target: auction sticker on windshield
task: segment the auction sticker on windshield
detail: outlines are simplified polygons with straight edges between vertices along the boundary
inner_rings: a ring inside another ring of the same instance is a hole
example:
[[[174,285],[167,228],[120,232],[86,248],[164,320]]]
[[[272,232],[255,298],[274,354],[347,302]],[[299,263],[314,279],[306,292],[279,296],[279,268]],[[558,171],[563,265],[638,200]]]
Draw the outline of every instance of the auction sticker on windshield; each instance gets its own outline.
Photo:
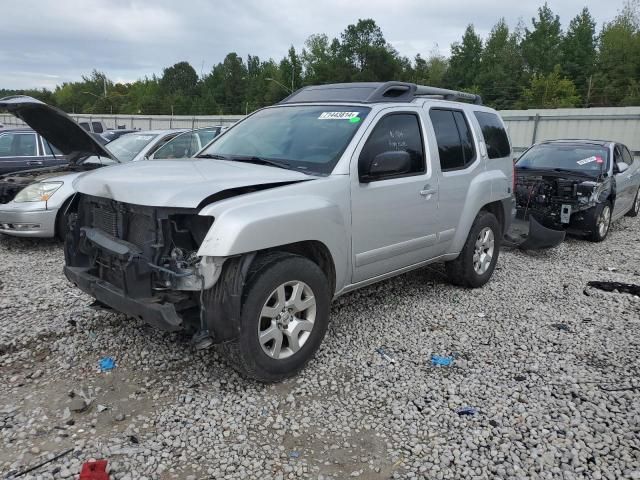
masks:
[[[598,156],[592,156],[581,160],[578,160],[576,163],[579,165],[583,165],[594,162],[599,163],[603,163],[603,161],[602,157]]]
[[[322,112],[318,119],[325,120],[350,120],[354,118],[358,117],[360,112]]]

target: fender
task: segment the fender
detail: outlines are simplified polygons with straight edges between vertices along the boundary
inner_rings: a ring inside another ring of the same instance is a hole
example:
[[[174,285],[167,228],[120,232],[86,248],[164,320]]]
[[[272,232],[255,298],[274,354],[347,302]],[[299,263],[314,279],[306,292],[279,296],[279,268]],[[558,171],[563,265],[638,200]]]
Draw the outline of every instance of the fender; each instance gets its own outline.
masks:
[[[487,204],[497,201],[501,201],[509,198],[508,188],[510,188],[509,180],[501,170],[497,169],[493,169],[479,174],[471,181],[466,195],[465,202],[466,207],[461,216],[453,239],[449,248],[449,253],[457,253],[461,251],[467,238],[473,223],[480,210]]]
[[[304,241],[318,241],[325,245],[331,254],[336,270],[336,284],[337,290],[344,285],[348,275],[349,253],[348,229],[344,219],[344,214],[338,205],[322,197],[313,195],[288,195],[275,198],[257,198],[249,203],[246,195],[238,203],[231,199],[205,206],[198,215],[213,216],[215,219],[198,252],[198,256],[228,257]]]

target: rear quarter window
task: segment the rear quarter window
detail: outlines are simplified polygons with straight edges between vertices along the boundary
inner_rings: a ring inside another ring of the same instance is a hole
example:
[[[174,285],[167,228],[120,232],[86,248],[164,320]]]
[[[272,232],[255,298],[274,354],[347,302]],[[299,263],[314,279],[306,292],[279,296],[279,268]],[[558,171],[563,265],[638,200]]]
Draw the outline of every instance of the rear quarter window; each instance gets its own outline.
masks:
[[[480,126],[487,149],[489,159],[508,157],[511,153],[511,149],[508,137],[502,123],[497,115],[492,113],[475,111],[474,114]]]

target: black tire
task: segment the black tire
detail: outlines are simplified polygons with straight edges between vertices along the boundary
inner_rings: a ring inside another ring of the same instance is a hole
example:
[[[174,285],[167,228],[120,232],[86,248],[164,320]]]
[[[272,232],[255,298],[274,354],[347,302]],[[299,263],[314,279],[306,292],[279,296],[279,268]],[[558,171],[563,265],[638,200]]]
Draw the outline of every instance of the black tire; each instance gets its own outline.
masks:
[[[497,261],[502,240],[502,229],[499,222],[493,214],[484,210],[479,212],[471,228],[467,239],[458,257],[454,260],[445,263],[446,272],[448,277],[453,284],[470,288],[477,288],[482,286],[488,282],[494,270]],[[493,234],[494,241],[493,252],[488,267],[483,273],[479,273],[474,266],[474,258],[476,251],[476,242],[480,234],[486,228],[490,229]]]
[[[607,236],[609,232],[611,223],[612,205],[608,199],[607,201],[596,206],[592,221],[591,222],[590,232],[587,238],[593,242],[602,242]],[[603,220],[603,213],[605,209],[609,209],[608,220],[607,222],[605,219],[606,227],[600,229],[600,224]]]
[[[305,257],[281,252],[273,252],[256,258],[247,275],[248,280],[244,290],[240,320],[239,337],[222,345],[222,351],[232,366],[244,376],[263,382],[278,382],[299,372],[315,354],[324,337],[328,326],[331,296],[328,279],[318,265]],[[303,282],[311,289],[315,302],[315,319],[311,331],[299,350],[287,358],[275,359],[264,351],[258,337],[259,325],[266,320],[261,315],[263,308],[277,287],[291,281]]]
[[[640,189],[638,189],[634,198],[631,209],[626,213],[627,216],[632,217],[637,217],[640,212]]]

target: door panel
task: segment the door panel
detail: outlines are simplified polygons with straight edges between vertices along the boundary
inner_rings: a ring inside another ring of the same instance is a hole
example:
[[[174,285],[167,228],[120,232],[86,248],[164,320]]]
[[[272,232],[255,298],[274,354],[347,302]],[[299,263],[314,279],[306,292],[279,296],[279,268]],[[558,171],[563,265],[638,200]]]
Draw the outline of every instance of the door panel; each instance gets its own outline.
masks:
[[[401,111],[380,113],[365,134],[366,141],[355,153],[351,163],[351,171],[353,276],[353,284],[421,262],[435,256],[438,219],[437,204],[437,183],[431,182],[431,168],[426,165],[423,140],[424,134],[422,123],[417,109],[408,108]],[[368,183],[361,183],[358,174],[358,160],[385,151],[401,150],[421,155],[420,159],[414,156],[412,160],[412,171],[398,178],[379,179]],[[412,123],[406,115],[415,119]]]
[[[613,211],[613,216],[616,217],[627,211],[630,206],[631,174],[630,168],[624,172],[620,173],[616,173],[616,166],[618,162],[625,162],[624,153],[624,147],[621,145],[616,145],[614,152],[614,176],[616,183],[616,200]]]

